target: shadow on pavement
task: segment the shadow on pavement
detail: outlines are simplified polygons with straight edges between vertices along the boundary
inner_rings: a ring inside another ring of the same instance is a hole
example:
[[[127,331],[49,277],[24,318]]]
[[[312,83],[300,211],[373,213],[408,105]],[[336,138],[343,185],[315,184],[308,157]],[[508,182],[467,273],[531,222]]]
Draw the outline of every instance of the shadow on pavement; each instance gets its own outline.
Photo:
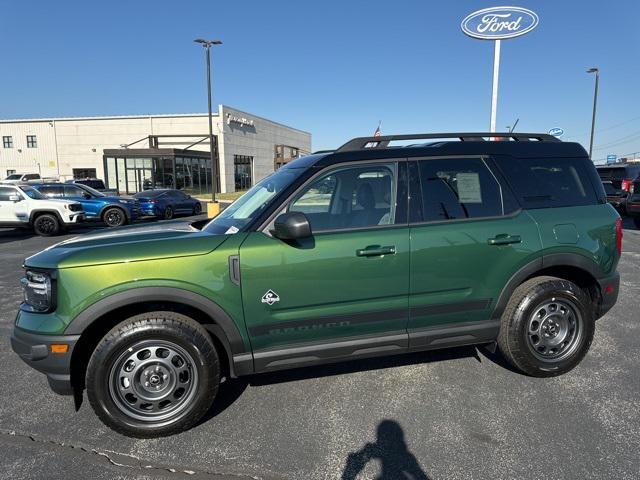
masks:
[[[342,475],[342,480],[355,480],[370,461],[377,461],[380,465],[380,472],[376,480],[405,480],[409,479],[422,480],[428,480],[428,476],[421,467],[414,455],[409,451],[404,436],[404,432],[399,423],[393,420],[384,420],[377,426],[377,437],[374,443],[368,442],[359,450],[348,455],[344,471]]]

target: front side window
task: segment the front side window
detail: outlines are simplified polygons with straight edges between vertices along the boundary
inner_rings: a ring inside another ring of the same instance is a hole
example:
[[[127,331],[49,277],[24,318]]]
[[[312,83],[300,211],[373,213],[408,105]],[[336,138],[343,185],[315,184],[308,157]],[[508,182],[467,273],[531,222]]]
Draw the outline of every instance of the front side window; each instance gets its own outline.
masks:
[[[82,197],[85,192],[81,189],[78,187],[71,185],[65,185],[64,188],[64,196],[67,197]]]
[[[481,159],[471,159],[445,159],[423,160],[418,162],[418,175],[421,188],[421,195],[412,195],[412,211],[422,211],[421,217],[413,220],[428,222],[499,216],[503,214],[502,196],[500,185]]]
[[[13,148],[13,140],[12,136],[3,136],[3,148]]]
[[[313,232],[373,227],[393,224],[395,220],[396,192],[396,164],[376,164],[374,165],[339,168],[319,177],[304,188],[289,205],[288,210],[305,213],[309,220]]]
[[[30,148],[37,148],[37,137],[34,135],[27,135],[26,140],[27,138],[27,147]]]

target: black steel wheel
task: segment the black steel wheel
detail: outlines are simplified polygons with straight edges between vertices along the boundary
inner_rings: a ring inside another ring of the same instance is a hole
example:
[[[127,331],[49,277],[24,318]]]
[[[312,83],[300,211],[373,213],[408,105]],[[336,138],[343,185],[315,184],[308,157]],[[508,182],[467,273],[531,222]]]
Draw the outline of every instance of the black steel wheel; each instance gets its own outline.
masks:
[[[186,430],[198,422],[210,407],[217,392],[220,376],[219,359],[213,343],[208,333],[199,323],[184,315],[173,312],[158,311],[146,313],[135,316],[114,327],[100,342],[94,351],[87,367],[86,380],[87,393],[93,409],[106,425],[124,435],[141,438],[147,438],[170,435]]]
[[[52,236],[58,234],[60,230],[60,222],[55,214],[46,213],[42,213],[36,217],[33,223],[33,227],[36,234],[42,236]]]
[[[126,216],[123,210],[116,207],[112,207],[105,210],[103,214],[103,220],[106,225],[110,227],[117,227],[126,224]]]
[[[554,277],[543,276],[530,279],[518,287],[514,292],[502,315],[498,344],[502,353],[511,364],[526,374],[542,377],[555,376],[568,372],[581,362],[588,351],[593,338],[595,327],[595,313],[594,304],[586,292],[572,282]]]

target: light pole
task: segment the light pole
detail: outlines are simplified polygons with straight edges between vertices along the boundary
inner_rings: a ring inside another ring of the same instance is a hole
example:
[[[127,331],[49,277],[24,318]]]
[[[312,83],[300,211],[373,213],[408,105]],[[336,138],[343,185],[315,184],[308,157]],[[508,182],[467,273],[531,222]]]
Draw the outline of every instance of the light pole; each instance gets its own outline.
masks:
[[[215,202],[215,192],[217,185],[217,174],[218,168],[217,161],[214,154],[214,149],[212,109],[211,71],[210,50],[211,46],[223,44],[220,40],[207,40],[199,38],[193,41],[202,45],[205,49],[207,76],[208,100],[208,115],[209,131],[210,155],[212,178],[212,201]]]
[[[589,158],[592,158],[593,145],[596,113],[597,99],[598,94],[599,76],[599,69],[595,67],[588,69],[586,73],[595,73],[595,84],[593,105],[591,130],[590,141]]]

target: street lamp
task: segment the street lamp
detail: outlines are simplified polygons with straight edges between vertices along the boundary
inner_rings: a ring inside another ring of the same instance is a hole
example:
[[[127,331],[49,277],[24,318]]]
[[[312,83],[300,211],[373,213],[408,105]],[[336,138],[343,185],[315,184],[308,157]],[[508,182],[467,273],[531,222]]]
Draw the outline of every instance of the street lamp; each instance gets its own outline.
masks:
[[[208,102],[209,144],[210,142],[210,155],[212,178],[212,201],[215,202],[215,192],[217,184],[217,173],[218,167],[216,159],[214,155],[214,149],[212,109],[211,71],[210,50],[211,46],[223,44],[220,40],[207,40],[200,38],[194,40],[194,42],[202,45],[205,50],[207,74]]]
[[[593,105],[592,122],[590,140],[589,158],[592,158],[593,144],[596,113],[597,99],[598,94],[599,74],[599,69],[595,67],[588,69],[586,73],[595,73],[595,84]]]

